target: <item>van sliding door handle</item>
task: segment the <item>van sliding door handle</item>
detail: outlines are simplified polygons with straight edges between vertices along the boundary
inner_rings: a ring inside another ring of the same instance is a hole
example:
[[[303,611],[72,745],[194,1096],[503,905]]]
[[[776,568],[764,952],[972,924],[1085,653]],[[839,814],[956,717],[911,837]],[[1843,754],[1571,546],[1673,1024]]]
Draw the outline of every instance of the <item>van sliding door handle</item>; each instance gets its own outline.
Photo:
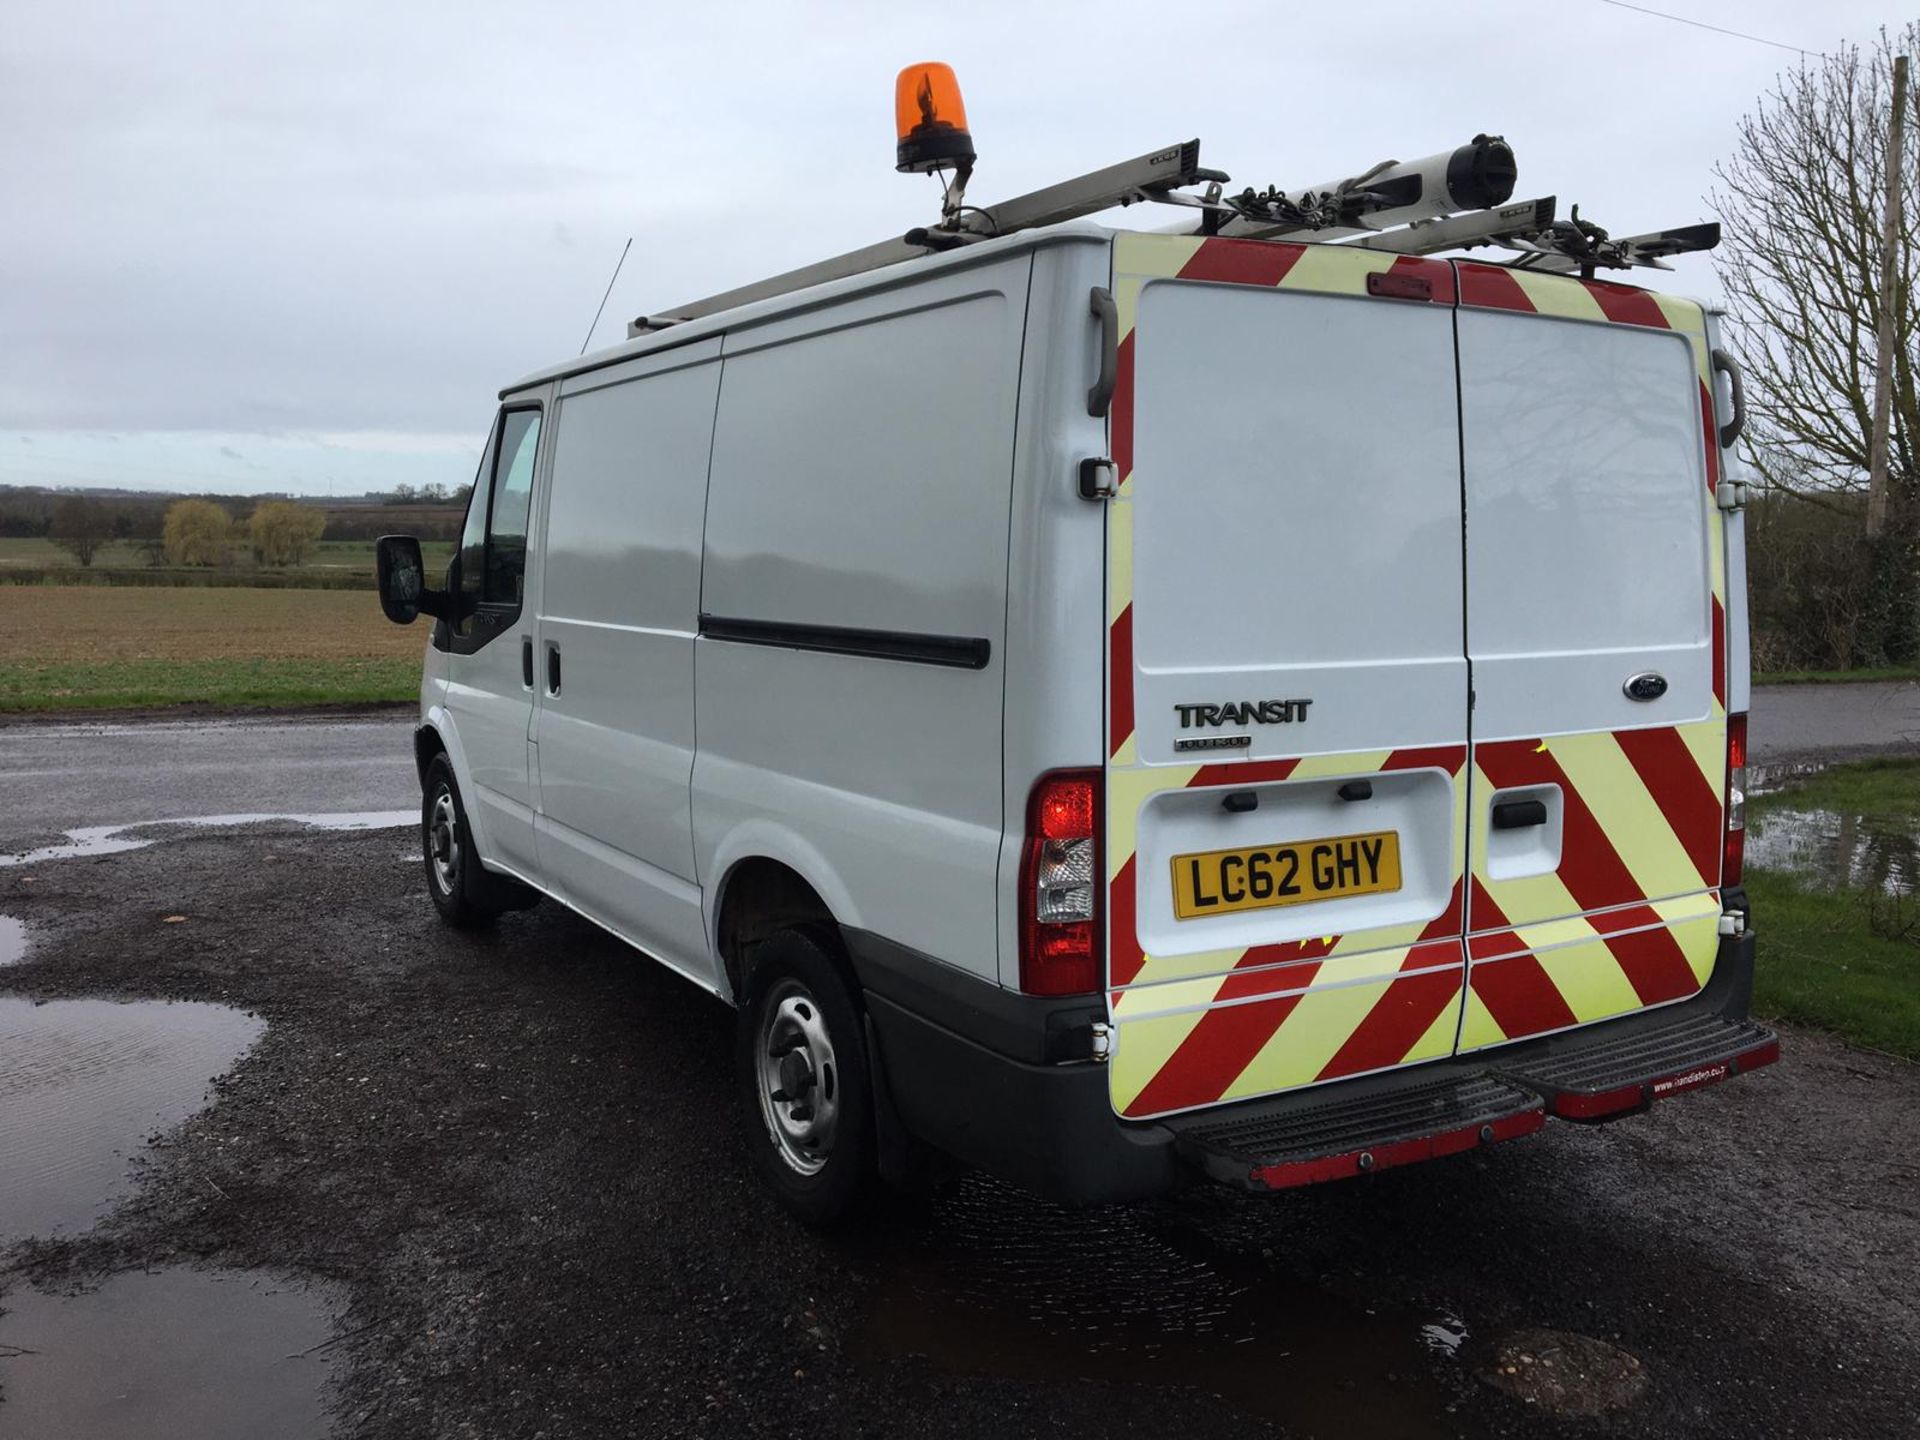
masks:
[[[549,644],[547,648],[547,690],[549,695],[558,695],[561,690],[561,656],[557,645]]]
[[[530,690],[534,687],[534,666],[533,643],[530,637],[523,635],[522,644],[522,665],[523,685]]]
[[[1491,821],[1493,829],[1504,830],[1544,825],[1548,818],[1547,805],[1537,798],[1496,803],[1492,808]]]

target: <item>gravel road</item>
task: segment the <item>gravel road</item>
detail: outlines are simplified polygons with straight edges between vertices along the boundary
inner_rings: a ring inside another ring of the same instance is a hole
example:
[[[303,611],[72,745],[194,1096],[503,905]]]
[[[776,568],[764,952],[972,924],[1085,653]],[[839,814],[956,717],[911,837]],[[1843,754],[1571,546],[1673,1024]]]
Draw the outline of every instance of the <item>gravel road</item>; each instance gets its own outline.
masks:
[[[1920,1411],[1920,1315],[1913,1294],[1920,1078],[1912,1068],[1794,1033],[1779,1067],[1601,1130],[1564,1127],[1484,1153],[1257,1202],[1207,1190],[1137,1209],[1068,1213],[980,1179],[881,1217],[855,1238],[824,1240],[784,1220],[749,1179],[730,1111],[728,1012],[552,905],[470,938],[438,926],[404,830],[338,836],[271,824],[250,832],[192,834],[132,853],[0,871],[0,910],[26,919],[36,943],[0,984],[32,997],[158,996],[238,1006],[267,1020],[266,1036],[217,1088],[216,1101],[160,1145],[135,1195],[91,1232],[15,1246],[11,1281],[59,1290],[126,1269],[184,1263],[305,1276],[348,1296],[334,1374],[340,1434],[358,1437],[685,1434],[1165,1435],[1177,1427],[1224,1435],[1591,1435],[1590,1422],[1499,1390],[1508,1342],[1538,1331],[1599,1341],[1639,1378],[1610,1435],[1895,1435]]]
[[[246,1010],[267,1026],[195,1116],[164,1134],[100,1224],[1,1243],[0,1397],[32,1398],[17,1315],[39,1324],[60,1295],[90,1291],[132,1325],[127,1276],[206,1277],[193,1330],[268,1338],[261,1364],[221,1376],[236,1409],[298,1413],[249,1387],[319,1347],[310,1315],[258,1327],[218,1308],[263,1287],[333,1297],[328,1397],[339,1436],[897,1435],[1844,1436],[1910,1434],[1920,1407],[1920,1311],[1910,1273],[1920,1246],[1920,1070],[1793,1031],[1779,1066],[1598,1130],[1565,1126],[1482,1153],[1257,1201],[1202,1188],[1150,1206],[1067,1212],[978,1177],[882,1211],[852,1236],[821,1238],[787,1222],[749,1179],[730,1103],[728,1011],[551,903],[476,937],[444,931],[424,898],[416,837],[406,828],[343,834],[274,822],[178,832],[143,850],[0,869],[0,913],[26,922],[26,958],[0,969],[0,997],[163,999]],[[0,850],[78,826],[183,814],[392,808],[412,801],[402,719],[192,728],[32,726],[0,730]],[[0,1433],[29,1440],[106,1431],[12,1429],[0,1402]],[[230,756],[274,789],[217,778]],[[168,757],[142,787],[121,783],[155,756]],[[148,1352],[176,1340],[143,1320]],[[177,1389],[207,1383],[182,1364]]]

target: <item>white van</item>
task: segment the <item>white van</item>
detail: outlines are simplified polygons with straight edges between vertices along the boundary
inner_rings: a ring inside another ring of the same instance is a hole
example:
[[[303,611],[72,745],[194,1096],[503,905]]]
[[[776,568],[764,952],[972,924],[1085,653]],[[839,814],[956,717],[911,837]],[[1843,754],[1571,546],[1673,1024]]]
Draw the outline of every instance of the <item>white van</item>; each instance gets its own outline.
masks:
[[[1754,945],[1739,879],[1747,634],[1739,487],[1727,480],[1733,403],[1716,381],[1717,317],[1697,304],[1607,282],[1343,245],[1129,232],[1076,222],[991,238],[670,325],[505,389],[445,592],[424,591],[412,541],[382,541],[382,601],[395,619],[436,613],[417,734],[431,898],[459,926],[549,895],[739,1009],[739,1076],[761,1170],[791,1209],[816,1222],[840,1215],[870,1180],[935,1151],[1077,1203],[1151,1195],[1197,1175],[1262,1190],[1351,1175],[1531,1133],[1549,1117],[1604,1119],[1772,1060],[1775,1036],[1746,1020]]]

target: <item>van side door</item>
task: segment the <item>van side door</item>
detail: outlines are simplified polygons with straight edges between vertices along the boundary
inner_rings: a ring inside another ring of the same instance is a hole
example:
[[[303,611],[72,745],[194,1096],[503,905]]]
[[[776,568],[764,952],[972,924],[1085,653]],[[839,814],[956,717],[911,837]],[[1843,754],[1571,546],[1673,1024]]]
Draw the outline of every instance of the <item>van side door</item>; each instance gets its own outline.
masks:
[[[710,977],[693,856],[690,787],[694,755],[693,649],[699,606],[702,526],[720,372],[720,341],[714,338],[573,377],[559,387],[546,524],[539,632],[541,689],[536,731],[540,797],[539,842],[548,881],[575,907],[703,983]]]
[[[501,409],[470,502],[460,548],[450,572],[456,610],[447,627],[448,677],[446,703],[467,767],[468,811],[477,813],[486,858],[528,875],[535,871],[533,822],[534,800],[527,749],[534,694],[524,661],[531,640],[532,609],[527,603],[529,542],[545,412],[537,401],[514,400]]]

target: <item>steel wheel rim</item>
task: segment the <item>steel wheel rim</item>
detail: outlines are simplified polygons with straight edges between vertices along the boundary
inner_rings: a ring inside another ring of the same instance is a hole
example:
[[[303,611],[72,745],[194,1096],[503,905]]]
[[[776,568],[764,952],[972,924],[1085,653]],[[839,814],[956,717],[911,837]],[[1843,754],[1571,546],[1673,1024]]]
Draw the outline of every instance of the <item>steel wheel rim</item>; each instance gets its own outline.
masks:
[[[780,980],[766,1002],[755,1038],[756,1088],[763,1120],[782,1161],[796,1173],[808,1177],[821,1172],[830,1158],[839,1115],[841,1091],[835,1050],[819,1005],[807,988],[795,979]]]
[[[456,892],[461,854],[456,812],[451,791],[443,787],[435,797],[427,828],[428,855],[436,883],[444,894],[451,895]]]

